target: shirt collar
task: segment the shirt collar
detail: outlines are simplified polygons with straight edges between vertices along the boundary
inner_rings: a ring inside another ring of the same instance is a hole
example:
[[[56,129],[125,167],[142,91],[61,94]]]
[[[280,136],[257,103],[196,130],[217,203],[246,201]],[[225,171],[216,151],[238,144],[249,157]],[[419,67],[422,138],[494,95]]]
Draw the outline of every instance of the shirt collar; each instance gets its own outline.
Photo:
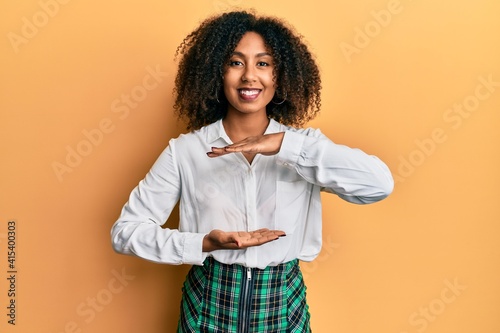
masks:
[[[219,120],[207,126],[207,143],[211,144],[215,141],[220,138],[224,139],[229,145],[230,141],[230,140],[225,132],[225,131],[222,124],[222,119],[219,119]]]
[[[207,126],[207,134],[206,138],[208,143],[210,144],[219,139],[223,139],[228,145],[232,143],[225,131],[222,123],[222,119],[219,120]],[[267,128],[264,134],[269,134],[279,132],[284,130],[283,125],[271,118]]]

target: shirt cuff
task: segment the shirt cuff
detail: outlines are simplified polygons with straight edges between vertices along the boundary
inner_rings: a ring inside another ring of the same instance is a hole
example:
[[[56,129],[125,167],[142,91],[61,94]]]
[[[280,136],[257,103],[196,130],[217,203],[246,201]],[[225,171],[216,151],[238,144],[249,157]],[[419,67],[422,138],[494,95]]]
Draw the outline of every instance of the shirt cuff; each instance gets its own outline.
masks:
[[[288,168],[293,168],[298,162],[303,146],[306,136],[302,134],[289,131],[285,131],[280,150],[277,156],[277,163],[284,166]]]
[[[199,233],[186,233],[184,243],[183,260],[182,260],[184,264],[199,265],[203,265],[203,262],[206,258],[207,254],[202,251],[203,238],[205,237],[205,234]]]

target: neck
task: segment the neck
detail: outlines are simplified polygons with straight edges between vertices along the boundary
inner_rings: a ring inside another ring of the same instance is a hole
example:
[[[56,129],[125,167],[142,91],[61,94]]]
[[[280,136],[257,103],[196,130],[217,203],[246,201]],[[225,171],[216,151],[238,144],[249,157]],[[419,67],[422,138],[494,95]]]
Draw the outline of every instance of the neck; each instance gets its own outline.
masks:
[[[223,125],[226,132],[229,137],[233,142],[237,142],[251,136],[258,136],[263,134],[268,126],[269,120],[266,113],[254,113],[250,114],[234,113],[229,112],[223,120]]]

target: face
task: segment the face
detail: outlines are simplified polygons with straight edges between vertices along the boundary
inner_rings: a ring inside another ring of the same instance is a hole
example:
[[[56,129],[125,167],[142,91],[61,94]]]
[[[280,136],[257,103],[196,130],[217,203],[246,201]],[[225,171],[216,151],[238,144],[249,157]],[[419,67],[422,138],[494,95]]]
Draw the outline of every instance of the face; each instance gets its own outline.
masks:
[[[274,64],[273,59],[266,47],[263,38],[258,34],[254,32],[246,32],[240,41],[233,52],[225,69],[223,80],[224,93],[229,103],[228,109],[228,113],[235,112],[250,114],[251,113],[262,113],[266,114],[266,106],[272,99],[275,93],[276,88],[273,76]]]

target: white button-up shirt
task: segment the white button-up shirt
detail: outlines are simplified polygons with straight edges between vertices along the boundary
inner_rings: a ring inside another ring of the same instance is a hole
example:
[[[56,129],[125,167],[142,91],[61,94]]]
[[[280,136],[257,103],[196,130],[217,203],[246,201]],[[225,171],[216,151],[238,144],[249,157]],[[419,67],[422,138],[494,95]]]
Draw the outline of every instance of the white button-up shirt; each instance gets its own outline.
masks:
[[[190,264],[201,265],[206,257],[211,254],[218,262],[262,268],[277,265],[297,258],[304,261],[311,261],[320,253],[322,238],[322,215],[320,191],[331,192],[350,202],[360,204],[376,202],[388,196],[393,188],[393,179],[387,166],[380,160],[359,150],[336,144],[316,129],[297,129],[283,125],[271,119],[265,134],[285,132],[279,153],[270,157],[257,154],[250,165],[241,153],[234,153],[210,159],[206,154],[213,146],[222,147],[232,143],[225,131],[221,120],[195,131],[171,140],[147,175],[132,192],[111,232],[113,248],[119,253],[135,255],[151,261],[172,264]],[[284,230],[286,236],[260,246],[237,250],[218,250],[208,253],[202,251],[203,237],[213,229],[228,231],[251,231],[261,228]],[[180,201],[180,220],[178,229],[161,228],[179,199]]]

